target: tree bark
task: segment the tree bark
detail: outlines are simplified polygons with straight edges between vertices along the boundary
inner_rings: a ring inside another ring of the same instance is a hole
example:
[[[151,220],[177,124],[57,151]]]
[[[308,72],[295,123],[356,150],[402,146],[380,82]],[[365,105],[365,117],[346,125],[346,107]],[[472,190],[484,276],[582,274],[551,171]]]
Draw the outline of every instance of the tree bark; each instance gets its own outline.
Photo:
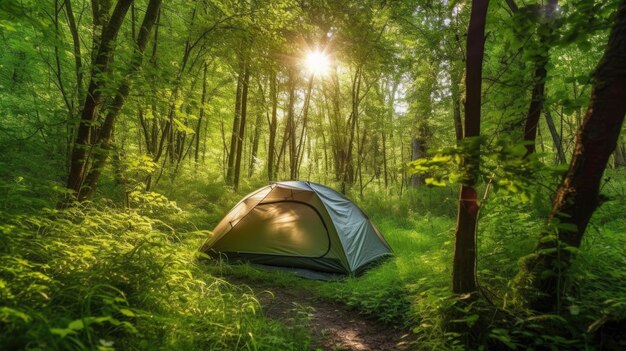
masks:
[[[580,246],[585,231],[591,217],[599,203],[599,189],[603,174],[610,156],[616,147],[626,111],[626,0],[622,0],[617,11],[616,21],[612,29],[606,50],[594,74],[591,98],[586,114],[578,131],[573,155],[569,168],[558,189],[548,221],[548,226],[542,233],[534,252],[523,260],[522,268],[516,279],[519,298],[531,308],[542,312],[559,311],[562,306],[561,298],[564,291],[564,280],[572,259],[572,252]]]
[[[475,186],[479,164],[480,150],[480,143],[470,141],[472,145],[469,156],[464,160],[465,178],[461,186],[459,202],[457,224],[455,234],[455,247],[453,265],[453,292],[458,294],[471,293],[477,291],[476,276],[476,232],[478,220],[479,206]],[[466,79],[465,130],[464,139],[479,137],[480,131],[481,107],[482,68],[485,40],[485,26],[489,0],[473,0],[470,18],[467,40]]]

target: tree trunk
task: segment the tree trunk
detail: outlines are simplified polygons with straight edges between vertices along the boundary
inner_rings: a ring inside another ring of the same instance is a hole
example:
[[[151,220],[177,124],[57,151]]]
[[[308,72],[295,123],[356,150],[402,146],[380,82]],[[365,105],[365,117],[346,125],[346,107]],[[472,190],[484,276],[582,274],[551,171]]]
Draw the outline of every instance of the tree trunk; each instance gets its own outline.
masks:
[[[464,160],[465,174],[465,179],[461,187],[455,236],[455,247],[453,265],[453,292],[458,294],[471,293],[477,291],[476,276],[476,233],[479,210],[479,206],[475,186],[479,164],[480,152],[480,143],[474,142],[471,148],[469,156]],[[482,65],[483,61],[485,40],[484,32],[489,0],[473,0],[470,18],[467,40],[466,79],[465,130],[464,138],[474,138],[480,135]]]
[[[340,82],[336,71],[334,71],[331,77],[332,89],[329,97],[325,94],[330,130],[330,141],[332,152],[334,175],[334,180],[341,182],[343,175],[344,164],[346,149],[347,137],[345,132],[346,128],[344,120],[341,116],[340,101]]]
[[[239,69],[237,81],[235,104],[235,109],[232,128],[230,147],[228,154],[226,182],[228,184],[233,184],[233,178],[234,166],[237,148],[240,123],[241,111],[241,99],[245,66],[243,55],[241,51],[239,59]],[[242,52],[243,50],[243,43],[242,45]]]
[[[306,137],[306,132],[308,121],[308,114],[313,84],[313,75],[311,75],[309,81],[305,95],[304,104],[302,114],[302,128],[296,149],[296,156],[295,175],[294,179],[297,179],[299,176],[299,169],[301,165],[302,159],[304,156],[304,144]]]
[[[384,182],[385,188],[388,188],[389,181],[388,168],[387,141],[387,128],[386,120],[389,119],[390,130],[393,128],[393,119],[395,111],[394,109],[395,97],[398,88],[398,84],[396,82],[392,82],[393,86],[389,97],[387,109],[388,113],[382,115],[382,126],[381,130],[382,140],[382,152],[383,164]]]
[[[258,111],[255,120],[255,124],[252,143],[251,152],[250,162],[249,166],[248,177],[252,177],[253,176],[257,158],[258,154],[259,140],[260,139],[261,121],[262,111]]]
[[[347,185],[351,185],[354,184],[354,178],[353,149],[354,140],[359,114],[360,96],[362,76],[362,65],[356,68],[354,80],[353,78],[351,101],[352,103],[352,109],[348,123],[349,127],[349,137],[347,143],[347,150],[344,156],[341,189],[341,193],[345,194],[347,190]]]
[[[289,87],[289,93],[287,117],[286,131],[285,136],[286,140],[283,140],[283,143],[288,142],[289,144],[289,153],[290,157],[289,159],[290,179],[295,180],[296,178],[297,157],[296,148],[296,136],[295,113],[294,109],[295,105],[295,77],[294,77],[296,73],[290,70],[289,79],[290,82]]]
[[[67,0],[64,2],[65,6],[65,10],[69,29],[72,37],[75,62],[76,86],[77,100],[82,101],[84,93],[83,92],[83,76],[82,59],[80,41],[78,30],[70,0]]]
[[[94,129],[93,125],[98,117],[98,110],[102,102],[102,93],[105,81],[102,76],[109,71],[110,58],[113,54],[115,41],[132,0],[119,0],[109,21],[103,29],[101,39],[94,60],[90,82],[83,107],[71,157],[67,186],[73,193],[73,198],[80,201],[87,197],[82,192],[83,185],[88,169],[88,163],[92,147],[90,143]]]
[[[277,110],[278,100],[276,72],[273,71],[270,78],[270,98],[272,103],[271,120],[269,124],[269,134],[267,163],[268,179],[270,182],[276,179],[275,175],[275,171],[274,164],[276,138],[277,124]]]
[[[411,160],[414,161],[421,158],[425,157],[426,144],[424,140],[417,136],[413,136],[411,143]],[[410,183],[413,188],[418,188],[423,184],[423,180],[420,174],[415,173],[411,175]]]
[[[195,148],[194,161],[197,166],[199,158],[200,142],[200,136],[201,128],[205,110],[206,93],[207,77],[207,70],[208,66],[205,62],[203,72],[203,77],[202,94],[201,98],[199,115],[196,129],[195,134]]]
[[[529,154],[535,152],[535,142],[539,120],[542,111],[545,98],[545,82],[547,75],[547,71],[546,67],[549,59],[548,38],[551,33],[552,23],[549,22],[547,31],[541,30],[539,40],[540,49],[545,47],[545,49],[540,55],[540,57],[535,66],[534,77],[534,85],[532,90],[530,106],[527,114],[523,140],[527,142],[525,146]],[[549,0],[544,10],[544,18],[547,22],[551,20],[557,7],[557,0]]]
[[[249,69],[249,63],[246,58],[244,69],[244,75],[242,83],[241,104],[241,112],[240,125],[238,131],[239,133],[237,139],[236,157],[233,181],[234,190],[238,192],[240,178],[241,164],[241,159],[242,157],[246,123],[247,115],[247,101],[248,97],[249,77],[250,74]]]
[[[115,121],[121,112],[121,110],[130,92],[131,83],[130,78],[141,66],[143,59],[143,54],[147,45],[151,31],[156,19],[161,4],[161,0],[150,0],[138,36],[135,51],[131,60],[129,70],[125,76],[126,78],[122,83],[118,90],[110,107],[107,112],[103,125],[97,137],[97,143],[96,147],[100,150],[93,155],[93,162],[86,177],[84,182],[87,186],[86,191],[82,191],[81,196],[77,197],[79,201],[89,198],[95,190],[102,170],[107,160],[112,145],[111,141]]]
[[[458,74],[453,72],[455,78],[452,82],[451,88],[451,92],[453,104],[453,117],[455,132],[456,140],[458,145],[463,138],[463,126],[461,106],[461,91],[460,86],[462,79],[462,70],[459,69],[460,72]]]
[[[96,61],[98,53],[102,43],[107,24],[112,16],[108,16],[112,5],[111,0],[92,0],[91,2],[93,27],[92,48],[92,53],[91,62],[93,63]],[[130,0],[128,6],[134,1]],[[118,5],[120,5],[118,1]]]
[[[568,171],[564,177],[554,199],[547,229],[542,233],[534,252],[523,260],[523,266],[516,280],[522,300],[532,309],[543,312],[557,311],[561,310],[561,297],[564,291],[564,279],[572,258],[572,251],[580,246],[586,228],[592,215],[599,203],[599,189],[603,174],[611,153],[615,150],[626,111],[626,0],[622,0],[617,11],[616,21],[612,29],[606,50],[594,74],[592,93],[587,111],[577,134],[575,147]]]
[[[556,151],[556,159],[558,164],[565,163],[566,159],[563,149],[561,136],[557,132],[555,124],[551,114],[548,108],[544,108],[544,114]]]

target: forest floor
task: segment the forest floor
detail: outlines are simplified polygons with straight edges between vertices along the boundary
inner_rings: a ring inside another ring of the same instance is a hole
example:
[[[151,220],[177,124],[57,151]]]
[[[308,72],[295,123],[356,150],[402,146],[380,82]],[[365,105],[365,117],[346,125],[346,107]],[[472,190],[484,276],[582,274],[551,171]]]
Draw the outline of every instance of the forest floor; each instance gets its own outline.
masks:
[[[316,350],[353,351],[386,350],[395,351],[408,349],[409,343],[408,333],[365,317],[347,306],[342,304],[322,300],[312,291],[297,287],[287,287],[274,285],[269,282],[250,281],[240,277],[228,276],[223,277],[233,284],[252,290],[263,307],[263,311],[267,317],[281,322],[287,325],[292,325],[306,319],[311,339],[311,349]]]

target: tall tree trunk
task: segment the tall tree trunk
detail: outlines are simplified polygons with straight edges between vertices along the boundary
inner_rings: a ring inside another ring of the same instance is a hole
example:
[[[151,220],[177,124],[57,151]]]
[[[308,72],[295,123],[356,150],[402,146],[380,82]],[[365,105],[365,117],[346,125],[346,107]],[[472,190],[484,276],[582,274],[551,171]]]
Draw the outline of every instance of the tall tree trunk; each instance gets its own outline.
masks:
[[[161,0],[150,0],[144,18],[143,22],[140,28],[135,50],[125,79],[120,86],[107,113],[102,127],[97,137],[97,148],[100,150],[93,155],[93,163],[86,177],[84,182],[87,186],[86,191],[82,191],[77,200],[82,200],[90,197],[95,190],[102,170],[107,160],[112,144],[112,135],[115,121],[121,112],[121,110],[130,92],[131,84],[130,77],[132,77],[141,66],[143,59],[143,54],[146,47],[161,4]]]
[[[96,61],[99,50],[102,44],[105,30],[111,17],[109,14],[112,4],[111,0],[91,0],[93,28],[92,47],[92,55],[91,60],[92,64]],[[128,6],[134,1],[130,0]]]
[[[386,143],[387,145],[386,137],[386,133],[384,129],[381,131],[382,137],[382,153],[383,169],[384,183],[385,189],[388,188],[388,169],[387,162],[388,164],[387,157],[387,150]]]
[[[469,141],[473,144],[469,155],[464,161],[465,179],[461,186],[458,211],[457,224],[455,234],[455,247],[453,265],[453,292],[458,294],[471,293],[477,291],[476,276],[476,234],[479,210],[479,206],[475,186],[479,164],[480,152],[480,143]],[[474,138],[480,136],[482,68],[485,40],[485,25],[489,0],[473,0],[470,18],[467,40],[466,78],[465,131],[464,138]]]
[[[294,179],[297,179],[299,176],[299,170],[302,160],[304,156],[304,144],[306,137],[306,132],[308,121],[308,114],[313,84],[313,80],[314,76],[311,74],[305,95],[304,104],[302,114],[302,127],[299,140],[296,149],[296,156],[295,175]]]
[[[258,111],[255,119],[255,123],[252,143],[251,150],[250,164],[249,165],[248,177],[252,177],[254,173],[255,168],[258,155],[258,151],[260,135],[261,128],[262,112]],[[261,95],[263,93],[261,89]]]
[[[345,194],[347,190],[347,185],[351,185],[354,184],[354,178],[353,149],[354,140],[359,114],[360,96],[362,76],[362,66],[359,66],[355,71],[355,76],[353,80],[351,96],[352,110],[348,121],[349,131],[349,137],[347,143],[347,150],[344,156],[341,188],[341,192]]]
[[[289,161],[290,179],[295,180],[296,178],[297,157],[296,148],[296,138],[295,109],[295,101],[296,97],[295,90],[295,72],[290,69],[289,78],[289,89],[288,108],[287,115],[286,134],[285,132],[286,139],[282,143],[288,142],[289,146],[289,154],[290,156]]]
[[[236,91],[235,104],[235,109],[232,128],[230,146],[228,154],[226,182],[228,185],[233,183],[234,166],[237,148],[241,114],[241,98],[242,94],[245,65],[243,54],[243,43],[242,45],[242,51],[239,58],[239,68]]]
[[[564,163],[566,162],[566,158],[563,150],[562,141],[561,137],[557,131],[555,124],[549,109],[544,107],[544,114],[548,128],[550,132],[556,152],[556,159],[558,164]]]
[[[411,142],[411,160],[414,161],[424,157],[426,152],[426,145],[425,140],[418,136],[413,136]],[[410,181],[413,188],[417,188],[421,186],[424,182],[420,174],[415,173],[411,175]]]
[[[341,115],[340,104],[340,82],[336,71],[334,71],[331,77],[332,89],[329,97],[325,95],[329,121],[330,131],[330,141],[332,150],[334,173],[334,177],[336,181],[341,181],[343,177],[344,164],[347,145],[347,137],[345,131],[345,127],[344,120]]]
[[[272,106],[271,107],[271,119],[269,123],[269,136],[268,147],[267,164],[268,180],[272,181],[276,179],[274,166],[276,150],[275,152],[277,124],[277,117],[278,95],[276,72],[272,70],[270,78],[270,97]]]
[[[201,128],[205,110],[206,93],[207,79],[207,74],[208,64],[206,63],[204,64],[203,75],[202,94],[201,98],[199,115],[196,129],[195,134],[195,140],[194,161],[197,166],[199,158],[200,142],[200,138]]]
[[[65,7],[65,11],[67,19],[69,29],[72,37],[75,62],[76,86],[76,90],[77,98],[80,102],[84,98],[83,87],[83,74],[82,59],[80,41],[78,30],[70,0],[66,0],[64,3]]]
[[[462,79],[462,73],[463,71],[459,69],[459,73],[453,73],[454,78],[451,85],[451,92],[453,104],[453,117],[455,132],[456,140],[458,145],[463,138],[463,126],[461,106],[461,91],[460,87]]]
[[[387,128],[393,129],[393,119],[395,112],[395,97],[399,84],[395,81],[391,83],[392,85],[392,89],[389,98],[388,102],[387,113],[382,115],[382,126],[381,130],[382,140],[382,150],[383,164],[384,182],[385,188],[388,188],[389,179],[388,172],[388,166],[387,143]],[[387,127],[387,123],[385,123],[388,118],[390,127]]]
[[[534,252],[523,260],[523,266],[516,279],[521,297],[532,309],[543,312],[558,311],[562,306],[561,297],[564,291],[564,280],[572,259],[572,249],[580,246],[586,228],[592,215],[599,203],[599,189],[603,174],[610,156],[616,147],[626,111],[626,0],[622,0],[617,11],[616,21],[612,29],[606,50],[594,74],[591,98],[585,116],[577,134],[575,147],[568,171],[564,177],[554,199],[547,229],[543,231]]]
[[[240,126],[238,131],[236,155],[235,167],[233,177],[233,182],[234,190],[237,191],[239,187],[240,176],[241,166],[241,160],[243,151],[246,121],[247,117],[247,102],[248,98],[249,78],[250,73],[249,70],[249,63],[247,59],[246,60],[244,70],[244,75],[242,84],[241,103],[241,111]]]
[[[547,75],[547,71],[546,67],[548,63],[549,57],[548,38],[551,34],[552,22],[552,18],[557,7],[557,0],[550,0],[543,10],[544,12],[543,19],[548,22],[548,31],[540,30],[539,45],[544,51],[540,53],[540,57],[536,63],[533,79],[534,85],[532,90],[530,106],[527,114],[523,140],[527,142],[526,146],[528,154],[535,152],[535,142],[539,120],[542,111],[545,98],[545,82]]]
[[[71,158],[67,185],[68,189],[73,190],[73,198],[80,200],[85,199],[85,195],[81,194],[86,175],[88,171],[88,164],[92,147],[90,143],[94,129],[93,125],[98,117],[98,110],[102,102],[102,93],[105,82],[103,77],[110,69],[110,59],[113,54],[115,41],[132,0],[119,0],[112,14],[110,19],[102,31],[101,39],[94,59],[90,82],[85,99],[75,140]]]

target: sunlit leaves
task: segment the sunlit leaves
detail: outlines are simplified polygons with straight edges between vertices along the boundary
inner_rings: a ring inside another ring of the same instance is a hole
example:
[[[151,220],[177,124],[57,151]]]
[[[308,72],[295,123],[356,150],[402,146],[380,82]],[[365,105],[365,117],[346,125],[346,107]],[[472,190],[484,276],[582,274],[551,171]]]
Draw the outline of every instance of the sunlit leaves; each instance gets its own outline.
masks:
[[[463,159],[476,156],[476,150],[480,149],[480,167],[476,175],[482,183],[492,185],[496,191],[500,191],[504,194],[515,194],[521,202],[526,202],[536,195],[541,187],[541,183],[545,177],[554,177],[565,171],[562,167],[551,167],[542,163],[537,154],[528,154],[523,143],[516,143],[507,139],[502,139],[489,143],[485,137],[466,139],[457,147],[442,149],[431,152],[431,156],[413,161],[408,164],[410,172],[424,175],[426,184],[434,186],[445,186],[453,184],[462,183],[469,172],[476,172],[476,169],[468,169],[463,163]]]

